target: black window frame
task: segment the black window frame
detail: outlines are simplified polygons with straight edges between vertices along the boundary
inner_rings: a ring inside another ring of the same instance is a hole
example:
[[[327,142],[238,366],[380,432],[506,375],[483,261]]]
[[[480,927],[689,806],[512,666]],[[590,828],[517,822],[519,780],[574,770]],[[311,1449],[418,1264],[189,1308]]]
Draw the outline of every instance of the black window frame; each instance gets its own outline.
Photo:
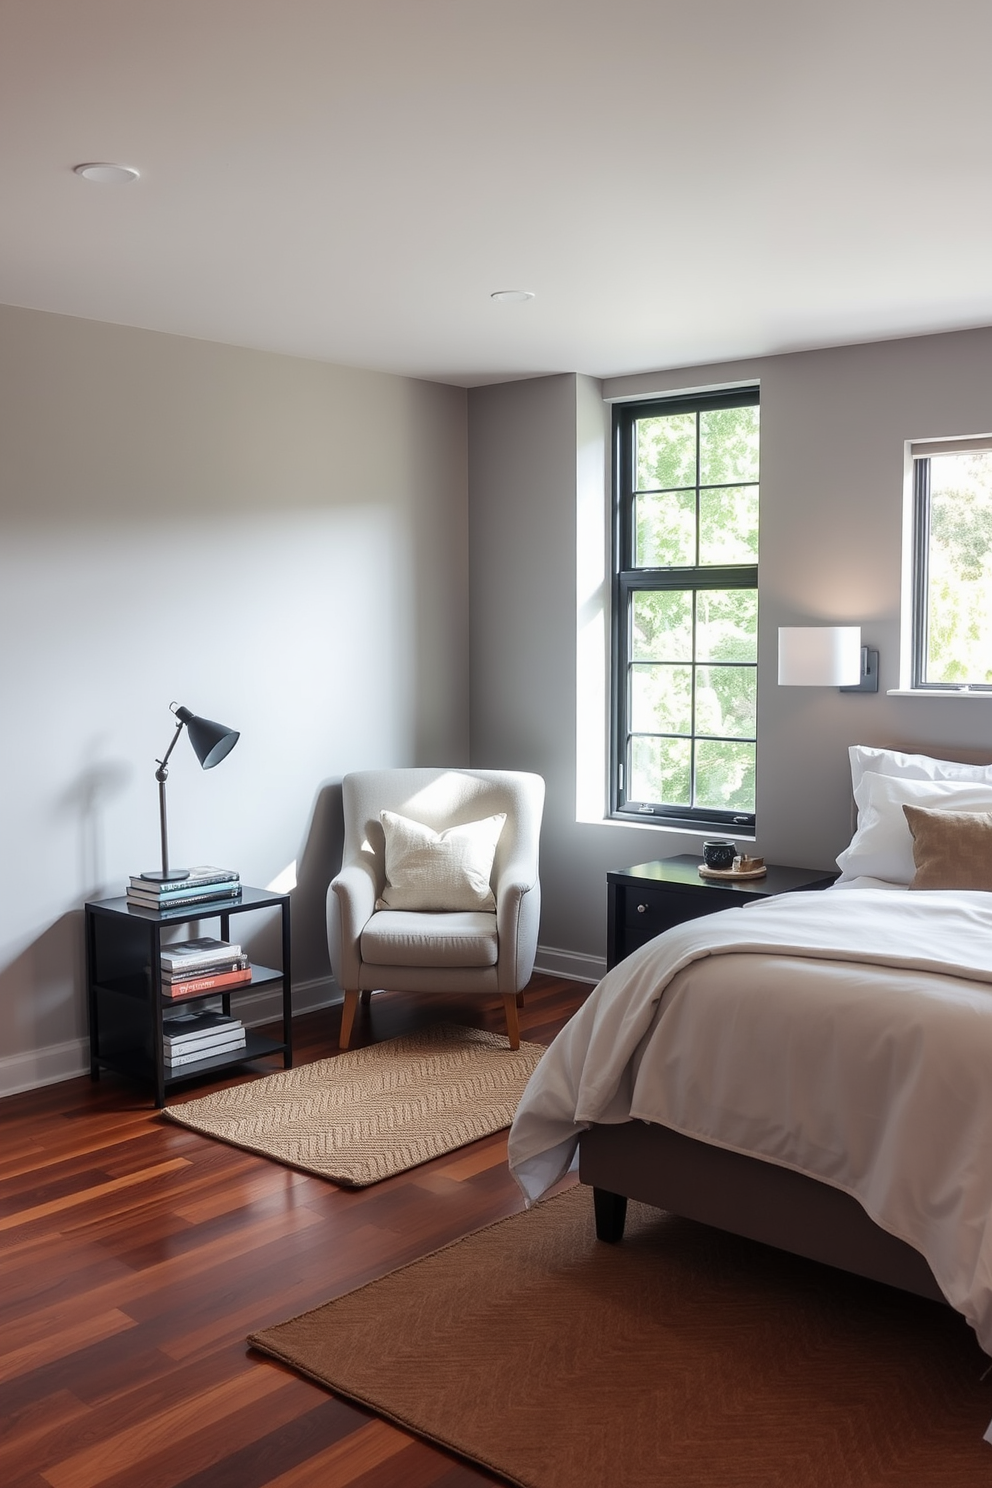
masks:
[[[760,406],[760,387],[756,384],[732,389],[624,402],[613,405],[613,547],[611,736],[610,755],[610,818],[625,821],[650,821],[659,825],[692,830],[723,829],[753,835],[756,829],[756,813],[628,800],[626,790],[631,713],[631,594],[637,590],[690,590],[742,588],[758,592],[758,564],[664,568],[634,567],[634,520],[635,486],[633,429],[637,420],[659,414],[700,413],[722,408]],[[740,741],[754,743],[757,758],[757,735]],[[698,532],[699,486],[696,490]],[[690,739],[706,738],[693,732]]]
[[[912,691],[944,693],[952,691],[992,694],[992,683],[932,681],[926,680],[929,630],[929,579],[931,491],[930,486],[930,455],[925,445],[912,448],[913,469],[912,598],[911,663],[911,687]],[[989,440],[982,438],[972,440],[950,441],[933,446],[933,453],[964,454],[989,450]]]

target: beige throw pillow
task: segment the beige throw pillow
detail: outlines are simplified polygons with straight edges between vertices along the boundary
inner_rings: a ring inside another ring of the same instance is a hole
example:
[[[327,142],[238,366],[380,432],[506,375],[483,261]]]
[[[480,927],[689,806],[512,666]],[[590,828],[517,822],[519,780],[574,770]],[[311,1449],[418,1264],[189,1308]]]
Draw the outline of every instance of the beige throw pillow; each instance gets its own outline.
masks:
[[[386,886],[376,908],[419,911],[494,911],[496,906],[490,882],[497,843],[506,818],[504,812],[482,820],[447,828],[439,833],[425,825],[384,809],[380,814],[385,840]]]
[[[956,889],[992,891],[992,811],[973,811],[959,812],[936,810],[904,805],[903,809],[912,835],[916,873],[910,885],[910,889]]]

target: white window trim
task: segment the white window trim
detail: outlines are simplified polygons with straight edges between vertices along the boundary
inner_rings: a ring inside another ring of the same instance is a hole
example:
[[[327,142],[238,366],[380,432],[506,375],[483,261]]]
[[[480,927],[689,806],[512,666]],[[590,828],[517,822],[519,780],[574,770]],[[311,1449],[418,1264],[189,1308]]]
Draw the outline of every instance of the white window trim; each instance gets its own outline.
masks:
[[[933,700],[992,703],[992,693],[959,688],[913,688],[912,683],[913,667],[915,511],[914,458],[937,454],[992,449],[992,434],[956,438],[940,437],[906,441],[904,448],[903,529],[901,584],[899,686],[886,691],[886,696]]]

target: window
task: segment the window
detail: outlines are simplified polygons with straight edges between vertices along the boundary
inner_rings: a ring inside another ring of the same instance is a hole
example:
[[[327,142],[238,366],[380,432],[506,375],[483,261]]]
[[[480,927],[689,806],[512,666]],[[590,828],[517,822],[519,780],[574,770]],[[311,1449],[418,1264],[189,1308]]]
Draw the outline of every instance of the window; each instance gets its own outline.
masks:
[[[918,689],[992,691],[992,439],[913,445],[914,513],[914,575],[912,687]]]
[[[672,825],[753,827],[755,805],[759,417],[757,388],[617,406],[615,414],[614,736],[612,770],[613,814],[654,818]]]

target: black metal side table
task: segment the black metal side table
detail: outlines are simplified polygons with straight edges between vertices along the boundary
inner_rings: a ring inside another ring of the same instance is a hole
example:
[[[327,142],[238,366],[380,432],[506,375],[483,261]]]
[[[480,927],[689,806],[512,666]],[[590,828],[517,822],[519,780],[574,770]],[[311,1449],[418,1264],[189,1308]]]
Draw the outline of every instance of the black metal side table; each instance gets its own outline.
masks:
[[[89,1018],[91,1079],[96,1080],[105,1067],[153,1088],[156,1107],[164,1106],[166,1090],[177,1083],[274,1053],[282,1053],[284,1068],[292,1066],[292,999],[289,895],[244,886],[238,898],[168,910],[132,907],[123,896],[85,904],[87,992]],[[193,1005],[221,995],[225,1014],[230,1012],[232,998],[282,983],[282,1040],[276,1040],[246,1029],[246,1046],[186,1064],[172,1072],[165,1069],[162,1014],[176,1006],[162,996],[161,963],[164,930],[194,922],[219,920],[219,939],[229,940],[231,916],[277,907],[281,914],[281,968],[275,969],[253,964],[251,981],[226,992],[210,992],[183,1000]]]

